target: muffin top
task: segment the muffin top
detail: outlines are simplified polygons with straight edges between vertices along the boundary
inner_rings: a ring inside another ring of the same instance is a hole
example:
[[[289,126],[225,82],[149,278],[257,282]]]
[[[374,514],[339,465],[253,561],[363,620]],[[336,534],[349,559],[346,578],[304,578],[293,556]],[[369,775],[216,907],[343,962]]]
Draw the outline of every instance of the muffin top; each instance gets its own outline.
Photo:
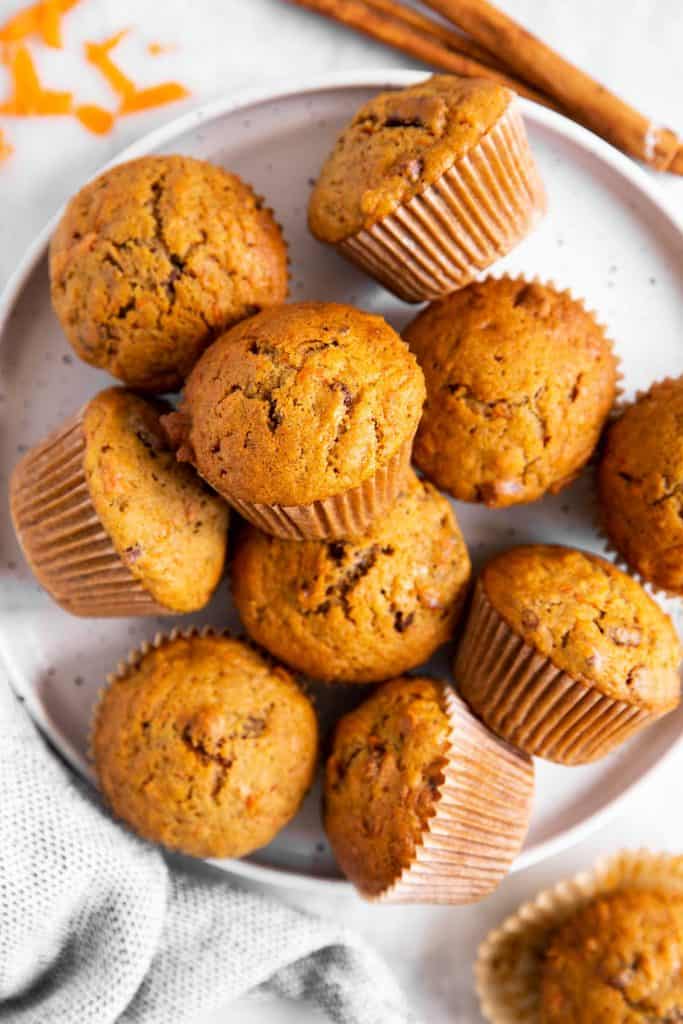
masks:
[[[481,573],[481,584],[490,603],[513,630],[560,669],[611,698],[660,713],[678,704],[680,686],[678,668],[682,651],[672,621],[636,581],[610,563],[587,552],[552,545],[529,545],[510,549],[491,560]]]
[[[683,377],[654,384],[647,393],[638,398],[608,430],[598,473],[598,486],[603,523],[610,539],[632,568],[657,586],[673,593],[683,594]]]
[[[295,813],[314,775],[317,744],[317,722],[312,706],[286,670],[272,666],[250,647],[227,636],[189,636],[174,637],[147,651],[105,690],[94,717],[92,747],[99,783],[115,813],[145,837],[192,855],[237,858],[268,842]]]
[[[541,1024],[643,1024],[672,1024],[683,1019],[683,897],[669,892],[633,889],[615,892],[597,898],[571,916],[551,937],[541,971]]]
[[[309,227],[319,240],[335,243],[372,226],[399,206],[432,185],[459,158],[465,155],[498,120],[511,102],[513,94],[505,87],[485,79],[437,75],[403,90],[379,94],[365,104],[341,134],[325,163],[312,193],[309,206]]]
[[[426,678],[404,677],[384,684],[363,704],[340,720],[335,731],[332,753],[327,762],[324,789],[324,824],[336,857],[343,871],[365,895],[376,896],[395,881],[410,861],[434,810],[449,746],[450,723],[442,707],[444,685]]]
[[[467,550],[449,502],[431,486],[411,473],[406,491],[385,516],[375,521],[366,536],[348,541],[282,541],[248,526],[242,532],[232,567],[232,593],[243,623],[253,638],[291,666],[319,679],[352,682],[379,681],[417,666],[450,637],[463,602],[471,569]]]
[[[264,307],[283,301],[287,293],[287,253],[280,229],[260,199],[238,177],[208,163],[183,156],[148,156],[114,167],[85,186],[69,203],[49,246],[52,302],[68,338],[80,357],[137,388],[161,392],[178,388],[205,347],[223,329]]]
[[[425,372],[427,399],[415,446],[415,461],[430,478],[461,500],[478,501],[497,507],[536,500],[547,491],[558,491],[571,480],[591,455],[615,396],[616,361],[603,331],[581,303],[547,285],[511,278],[487,278],[427,307],[406,329],[404,336]]]
[[[188,379],[181,411],[166,418],[165,424],[178,448],[178,458],[192,461],[204,478],[226,496],[257,503],[289,505],[305,504],[343,492],[374,476],[412,437],[421,413],[424,396],[424,378],[409,348],[383,319],[348,306],[329,303],[302,303],[271,308],[233,328],[207,350]]]
[[[146,400],[120,387],[103,391],[90,401],[84,412],[83,428],[85,437],[84,467],[88,488],[99,519],[124,563],[159,603],[176,612],[189,612],[203,607],[221,578],[226,552],[229,511],[225,503],[208,489],[189,466],[179,466],[160,423],[160,414],[167,406]]]

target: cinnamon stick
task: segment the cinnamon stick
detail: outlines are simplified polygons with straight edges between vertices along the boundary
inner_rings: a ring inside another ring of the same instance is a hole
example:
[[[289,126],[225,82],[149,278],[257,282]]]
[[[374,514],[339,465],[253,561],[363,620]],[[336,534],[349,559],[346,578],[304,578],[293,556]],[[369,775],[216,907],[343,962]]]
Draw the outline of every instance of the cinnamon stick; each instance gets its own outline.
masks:
[[[451,29],[440,21],[435,20],[426,16],[414,8],[406,6],[399,0],[364,0],[365,5],[396,20],[402,21],[416,29],[423,34],[433,37],[449,49],[487,65],[492,68],[502,69],[500,64],[496,57],[469,38]]]
[[[493,68],[465,55],[453,51],[433,36],[428,36],[406,21],[381,12],[371,4],[371,0],[289,0],[294,3],[330,17],[348,27],[354,28],[377,40],[409,54],[427,64],[466,77],[487,77],[512,89],[517,93],[544,105],[556,108],[553,102],[533,89],[502,71]]]
[[[564,58],[487,0],[424,0],[427,5],[450,20],[456,26],[493,54],[516,74],[554,99],[570,116],[606,139],[623,151],[642,160],[653,168],[683,174],[683,160],[679,154],[680,141],[674,132],[653,122]]]

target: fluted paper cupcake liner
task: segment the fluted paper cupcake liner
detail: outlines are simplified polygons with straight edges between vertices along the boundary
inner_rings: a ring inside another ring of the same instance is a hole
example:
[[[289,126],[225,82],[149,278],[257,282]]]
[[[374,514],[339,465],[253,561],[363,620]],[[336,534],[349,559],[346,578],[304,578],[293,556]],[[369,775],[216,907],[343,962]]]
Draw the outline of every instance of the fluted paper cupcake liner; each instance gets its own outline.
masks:
[[[511,250],[530,230],[546,210],[545,192],[529,146],[521,113],[513,99],[502,117],[465,156],[457,160],[436,182],[367,229],[363,229],[338,244],[340,251],[403,300],[413,302],[437,299],[466,285],[482,271]]]
[[[401,493],[409,470],[412,447],[412,436],[387,463],[361,485],[334,496],[308,504],[288,506],[263,504],[248,502],[226,494],[225,498],[240,514],[264,532],[286,540],[300,541],[311,539],[343,539],[364,534],[374,519],[389,509]]]
[[[15,531],[26,558],[36,578],[58,604],[72,614],[85,617],[117,617],[171,614],[169,610],[158,604],[122,560],[101,523],[91,498],[84,470],[85,438],[82,409],[43,441],[28,452],[14,470],[10,485],[10,508]]]
[[[483,1015],[492,1024],[541,1024],[540,985],[544,954],[550,935],[573,914],[595,898],[612,892],[630,889],[659,889],[678,894],[683,893],[683,857],[640,850],[623,852],[600,860],[592,871],[584,872],[541,893],[532,901],[523,906],[485,939],[479,949],[474,971],[477,990]]]
[[[476,720],[449,687],[444,684],[444,707],[451,724],[450,745],[433,815],[429,820],[420,844],[416,848],[412,861],[392,884],[374,899],[379,902],[464,904],[482,899],[493,891],[506,875],[526,836],[534,793],[534,767],[530,758],[501,741]]]
[[[475,714],[495,733],[529,754],[568,765],[597,761],[638,731],[658,718],[657,714],[622,701],[615,700],[574,679],[515,633],[490,603],[480,579],[476,585],[468,621],[455,659],[454,674],[458,690]]]

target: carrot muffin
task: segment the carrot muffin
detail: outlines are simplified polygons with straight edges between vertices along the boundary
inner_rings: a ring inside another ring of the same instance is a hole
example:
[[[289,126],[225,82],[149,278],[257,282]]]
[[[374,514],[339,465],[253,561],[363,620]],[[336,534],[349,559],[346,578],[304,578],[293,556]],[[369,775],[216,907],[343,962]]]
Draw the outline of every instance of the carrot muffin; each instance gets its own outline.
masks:
[[[169,407],[146,400],[120,387],[103,391],[45,441],[30,450],[14,470],[11,483],[11,509],[17,535],[33,571],[51,596],[68,611],[82,616],[115,616],[191,612],[205,606],[222,576],[227,544],[228,508],[222,500],[212,493],[188,466],[179,466],[160,423],[160,413]]]
[[[268,843],[292,819],[313,779],[317,754],[317,722],[312,706],[285,669],[271,665],[247,645],[227,636],[189,634],[172,636],[137,654],[110,682],[99,703],[93,723],[92,750],[99,784],[114,813],[144,837],[190,855],[205,857],[240,857]]]
[[[657,383],[628,407],[608,431],[598,471],[598,490],[602,521],[609,540],[630,567],[644,579],[672,594],[683,595],[683,377]]]
[[[526,831],[533,792],[533,765],[527,757],[497,740],[473,718],[445,684],[421,677],[403,677],[383,684],[369,699],[338,722],[325,772],[323,813],[325,829],[341,868],[366,898],[400,902],[431,902],[464,903],[483,897],[497,886],[518,851]]]
[[[547,285],[510,278],[488,278],[426,308],[403,333],[424,371],[427,387],[427,400],[415,443],[414,460],[428,477],[459,499],[499,507],[534,501],[548,492],[555,493],[571,482],[592,454],[615,397],[617,363],[603,330],[579,302]]]
[[[485,567],[477,583],[470,615],[453,669],[459,690],[474,712],[493,730],[528,753],[569,764],[591,761],[603,756],[629,736],[678,705],[680,646],[672,621],[635,580],[595,555],[558,546],[532,545],[513,548],[495,557]]]
[[[207,350],[188,379],[180,411],[164,419],[181,461],[191,461],[202,476],[248,519],[266,531],[290,539],[338,537],[363,534],[375,517],[390,507],[405,483],[412,442],[424,400],[424,378],[409,348],[381,317],[333,303],[302,303],[271,308],[232,329]]]
[[[562,881],[523,906],[486,937],[479,950],[474,972],[483,1016],[493,1024],[644,1024],[672,1024],[683,1019],[683,857],[640,850],[625,850],[598,861],[594,868]]]
[[[317,239],[334,245],[401,298],[411,302],[440,297],[462,286],[521,241],[545,207],[544,193],[512,91],[490,80],[437,75],[407,89],[379,94],[364,105],[342,132],[324,165],[309,201],[309,227]]]
[[[83,359],[139,389],[159,392],[177,390],[206,346],[225,328],[269,305],[283,301],[287,293],[287,248],[272,214],[246,183],[219,167],[184,156],[148,156],[112,168],[87,185],[70,201],[53,237],[50,249],[50,275],[53,307],[75,352]]]
[[[601,896],[571,916],[550,939],[541,978],[541,1024],[639,1024],[670,1024],[683,1019],[683,896],[661,891],[632,889]]]
[[[382,680],[417,666],[429,658],[436,648],[449,639],[462,608],[470,572],[468,553],[449,502],[432,487],[411,473],[406,491],[385,516],[375,521],[363,537],[352,540],[292,542],[280,540],[249,527],[243,531],[232,566],[232,590],[236,608],[252,638],[292,667],[321,680],[364,683]]]

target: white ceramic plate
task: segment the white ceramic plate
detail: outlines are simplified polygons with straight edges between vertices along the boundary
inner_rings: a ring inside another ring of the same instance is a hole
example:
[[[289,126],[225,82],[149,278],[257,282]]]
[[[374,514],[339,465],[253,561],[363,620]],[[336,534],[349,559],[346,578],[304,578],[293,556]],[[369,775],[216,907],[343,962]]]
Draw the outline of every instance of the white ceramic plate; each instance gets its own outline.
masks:
[[[495,268],[550,279],[582,296],[608,326],[622,361],[627,394],[648,385],[655,378],[683,373],[683,233],[659,200],[647,174],[597,138],[554,113],[525,102],[526,125],[549,193],[549,214],[536,232]],[[347,301],[381,313],[399,330],[415,313],[311,238],[306,229],[306,207],[311,184],[335,136],[357,107],[379,89],[410,84],[423,74],[394,71],[336,76],[279,92],[220,101],[182,117],[123,152],[120,161],[149,152],[178,152],[212,160],[244,176],[272,205],[289,241],[292,264],[291,297]],[[58,750],[83,774],[92,777],[86,758],[88,722],[93,702],[106,674],[132,646],[173,624],[173,620],[78,620],[59,610],[33,580],[20,554],[6,513],[0,525],[0,652],[13,685]],[[49,224],[19,267],[0,302],[0,373],[2,378],[0,452],[3,491],[18,456],[111,379],[79,362],[71,353],[50,306],[45,253],[51,228]],[[528,840],[514,868],[523,868],[579,840],[596,827],[675,746],[683,723],[683,707],[603,762],[573,769],[538,762],[537,798]],[[497,549],[528,540],[560,542],[601,551],[602,546],[592,528],[590,478],[586,475],[557,497],[503,512],[455,503],[476,566]],[[333,885],[342,882],[320,826],[317,789],[294,821],[269,846],[240,862],[217,862],[228,870],[280,884]],[[225,582],[206,613],[181,620],[238,627]],[[346,692],[322,693],[326,716],[348,700]],[[429,669],[447,674],[447,652],[442,652]]]

